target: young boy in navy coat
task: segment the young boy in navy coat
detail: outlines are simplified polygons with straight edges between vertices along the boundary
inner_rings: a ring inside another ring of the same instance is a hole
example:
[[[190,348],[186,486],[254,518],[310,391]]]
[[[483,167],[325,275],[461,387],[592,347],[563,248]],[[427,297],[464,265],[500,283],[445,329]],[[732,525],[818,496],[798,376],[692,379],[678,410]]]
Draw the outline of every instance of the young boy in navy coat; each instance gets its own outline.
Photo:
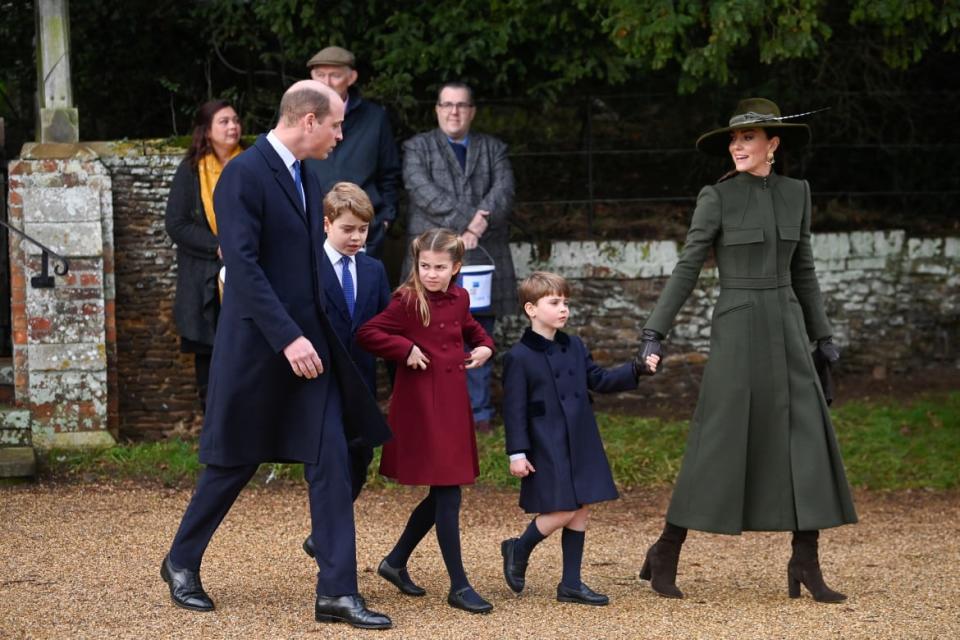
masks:
[[[504,576],[509,587],[518,594],[524,587],[528,557],[535,545],[562,527],[563,574],[557,589],[557,601],[593,605],[608,605],[608,597],[595,592],[581,581],[580,572],[589,505],[618,497],[591,406],[588,392],[612,393],[636,388],[639,375],[647,371],[638,361],[606,370],[595,364],[581,339],[561,332],[568,318],[569,284],[560,275],[537,271],[520,283],[519,300],[531,323],[520,340],[504,357],[504,413],[506,444],[511,474],[521,478],[520,506],[528,513],[539,513],[520,537],[503,541]],[[651,373],[656,369],[660,357],[651,355],[646,361]]]
[[[324,292],[324,308],[334,331],[355,364],[370,392],[376,397],[376,358],[356,344],[355,335],[358,328],[387,307],[391,296],[387,275],[382,262],[360,251],[366,241],[370,225],[374,218],[374,209],[368,196],[358,185],[347,182],[335,183],[323,199],[324,227],[326,237],[323,247],[327,259],[320,263],[321,282]],[[353,500],[357,498],[366,480],[367,470],[373,456],[373,449],[359,441],[352,441],[348,443]],[[315,551],[309,536],[302,545],[306,553],[313,556]]]

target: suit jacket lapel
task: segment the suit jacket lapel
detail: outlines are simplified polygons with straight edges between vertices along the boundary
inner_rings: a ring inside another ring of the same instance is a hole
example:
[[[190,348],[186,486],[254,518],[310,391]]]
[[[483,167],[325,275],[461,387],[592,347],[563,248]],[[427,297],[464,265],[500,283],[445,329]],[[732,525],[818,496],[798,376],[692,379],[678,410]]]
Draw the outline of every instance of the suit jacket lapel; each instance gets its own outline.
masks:
[[[438,128],[435,135],[435,143],[439,151],[439,155],[447,164],[450,171],[455,175],[458,173],[464,173],[446,135],[442,130]],[[468,150],[468,158],[466,163],[466,167],[470,167],[469,158],[469,147]]]
[[[263,155],[269,167],[273,170],[275,179],[288,198],[291,204],[304,223],[308,223],[301,199],[297,193],[294,181],[289,170],[263,134],[256,141],[254,145]],[[304,188],[307,192],[307,180],[304,180]],[[307,173],[301,169],[302,175],[306,178]]]
[[[479,136],[475,135],[471,135],[467,149],[465,168],[465,175],[469,178],[476,168],[480,155],[481,145]]]

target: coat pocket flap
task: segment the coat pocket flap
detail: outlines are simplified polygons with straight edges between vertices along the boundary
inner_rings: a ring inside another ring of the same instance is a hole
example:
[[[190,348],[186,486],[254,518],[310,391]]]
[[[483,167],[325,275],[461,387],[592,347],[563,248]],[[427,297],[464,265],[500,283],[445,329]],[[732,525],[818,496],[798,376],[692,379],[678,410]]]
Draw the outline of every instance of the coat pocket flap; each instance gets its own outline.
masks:
[[[527,406],[527,418],[533,418],[545,416],[546,412],[545,403],[544,401],[530,401]]]
[[[797,226],[778,226],[778,232],[781,239],[792,241],[799,241],[800,239],[801,227]]]
[[[748,244],[763,242],[764,238],[763,228],[748,228],[744,229],[725,229],[723,232],[723,245],[726,246]]]

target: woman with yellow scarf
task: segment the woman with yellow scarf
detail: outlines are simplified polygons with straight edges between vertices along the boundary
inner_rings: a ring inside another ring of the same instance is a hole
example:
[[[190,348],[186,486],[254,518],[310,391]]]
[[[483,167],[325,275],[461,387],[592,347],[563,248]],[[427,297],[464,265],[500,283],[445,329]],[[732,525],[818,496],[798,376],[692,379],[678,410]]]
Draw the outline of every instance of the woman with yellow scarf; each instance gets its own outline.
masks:
[[[221,262],[217,232],[217,215],[213,207],[213,192],[223,167],[242,151],[240,145],[241,123],[235,110],[227,100],[212,100],[202,105],[197,111],[191,144],[173,179],[165,213],[165,228],[177,249],[177,279],[174,317],[181,340],[181,352],[195,354],[196,384],[201,403],[204,409],[214,336],[219,312],[218,278]]]

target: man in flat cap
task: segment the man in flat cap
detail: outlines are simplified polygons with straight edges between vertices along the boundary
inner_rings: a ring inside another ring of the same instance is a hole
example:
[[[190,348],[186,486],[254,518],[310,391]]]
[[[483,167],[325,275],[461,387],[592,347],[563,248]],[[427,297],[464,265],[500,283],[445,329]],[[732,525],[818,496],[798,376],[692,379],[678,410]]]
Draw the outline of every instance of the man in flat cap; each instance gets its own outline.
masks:
[[[358,78],[355,57],[350,51],[336,46],[329,46],[319,51],[307,63],[312,78],[327,85],[339,95],[347,106],[343,126],[343,140],[325,160],[305,162],[306,167],[317,176],[325,194],[338,181],[352,182],[362,187],[374,205],[375,217],[370,227],[365,253],[377,258],[381,257],[387,228],[396,219],[401,175],[400,159],[387,114],[382,107],[361,98],[360,92],[354,85]]]

